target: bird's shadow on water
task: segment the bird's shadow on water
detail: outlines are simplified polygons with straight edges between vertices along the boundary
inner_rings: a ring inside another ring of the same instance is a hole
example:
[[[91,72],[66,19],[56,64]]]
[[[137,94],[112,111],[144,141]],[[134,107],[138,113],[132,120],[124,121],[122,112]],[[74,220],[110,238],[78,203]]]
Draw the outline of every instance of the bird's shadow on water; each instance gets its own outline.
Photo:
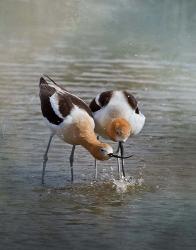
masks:
[[[35,192],[39,193],[39,201],[48,205],[52,206],[55,204],[60,204],[61,208],[63,206],[66,208],[72,209],[72,211],[77,211],[77,213],[81,213],[86,212],[96,214],[102,214],[109,207],[117,207],[125,205],[132,200],[134,200],[141,196],[147,192],[155,192],[154,188],[150,186],[146,186],[144,183],[134,182],[129,184],[124,181],[114,180],[107,181],[95,181],[88,183],[83,183],[67,184],[63,187],[57,187],[43,186],[39,188],[34,189]],[[119,186],[123,186],[123,189],[119,188]],[[125,190],[124,184],[127,188]]]

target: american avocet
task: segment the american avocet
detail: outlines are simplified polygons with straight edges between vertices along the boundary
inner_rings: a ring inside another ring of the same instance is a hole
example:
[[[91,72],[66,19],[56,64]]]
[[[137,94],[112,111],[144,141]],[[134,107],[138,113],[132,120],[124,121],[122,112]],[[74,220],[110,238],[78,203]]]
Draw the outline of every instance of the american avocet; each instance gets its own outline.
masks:
[[[117,152],[121,154],[122,160],[122,168],[123,176],[125,177],[124,165],[123,158],[124,151],[123,144],[130,136],[138,134],[142,129],[144,125],[145,121],[145,117],[140,111],[138,107],[138,103],[133,95],[126,91],[107,91],[99,94],[94,98],[90,104],[90,108],[93,113],[95,124],[95,132],[99,135],[103,137],[119,143]],[[120,165],[118,159],[118,170],[120,176]],[[96,160],[95,162],[96,174],[97,172]]]
[[[46,163],[48,159],[47,155],[52,139],[55,134],[63,140],[69,144],[73,145],[70,157],[71,176],[71,180],[73,183],[73,166],[75,146],[77,145],[81,145],[89,151],[96,159],[101,160],[107,160],[111,157],[118,157],[113,154],[113,150],[111,146],[107,144],[103,143],[98,140],[94,131],[95,126],[91,111],[87,104],[83,100],[72,94],[68,92],[63,88],[53,81],[50,77],[46,76],[50,80],[47,82],[42,76],[40,79],[40,85],[39,83],[40,90],[41,110],[47,124],[51,130],[51,134],[49,140],[44,156],[43,164],[42,179],[42,183],[44,183],[44,177],[45,173]]]

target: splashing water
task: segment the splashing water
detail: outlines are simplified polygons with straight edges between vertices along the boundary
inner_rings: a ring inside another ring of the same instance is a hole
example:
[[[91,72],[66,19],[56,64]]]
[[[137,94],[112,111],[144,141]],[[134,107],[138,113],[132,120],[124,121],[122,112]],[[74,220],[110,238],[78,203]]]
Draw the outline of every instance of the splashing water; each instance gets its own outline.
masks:
[[[141,177],[137,179],[131,176],[127,176],[129,177],[123,177],[119,180],[113,179],[113,184],[116,189],[117,192],[120,193],[124,193],[130,191],[130,189],[134,189],[138,187],[141,187],[143,185],[144,181],[145,180]]]

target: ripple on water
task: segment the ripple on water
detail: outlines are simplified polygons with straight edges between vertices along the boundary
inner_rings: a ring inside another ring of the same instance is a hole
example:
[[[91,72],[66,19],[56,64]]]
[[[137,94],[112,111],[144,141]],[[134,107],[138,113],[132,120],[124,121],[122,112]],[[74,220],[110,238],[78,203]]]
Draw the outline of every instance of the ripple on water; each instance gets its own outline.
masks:
[[[111,206],[119,205],[123,202],[125,202],[131,198],[126,197],[128,196],[133,197],[138,194],[142,192],[150,192],[156,189],[151,186],[145,185],[144,181],[141,177],[137,179],[132,177],[127,178],[119,180],[115,179],[108,181],[95,181],[88,183],[65,184],[66,186],[55,188],[46,186],[39,188],[34,188],[34,192],[39,193],[41,200],[45,200],[49,201],[58,200],[62,202],[70,200],[74,204],[78,206],[78,208],[83,207],[83,205],[95,206],[106,205],[113,205]]]
[[[0,169],[1,224],[4,225],[1,232],[1,249],[44,249],[48,246],[59,250],[64,246],[70,249],[91,249],[144,249],[191,249],[187,246],[183,248],[183,241],[189,245],[195,242],[195,175],[195,125],[196,121],[195,112],[196,96],[195,81],[195,63],[196,55],[190,43],[186,43],[190,30],[194,45],[195,37],[193,29],[195,22],[191,15],[195,11],[191,3],[186,5],[186,1],[123,1],[116,1],[106,6],[104,1],[81,1],[48,1],[22,1],[1,1],[1,15],[0,15],[2,35],[0,40]],[[113,176],[117,176],[117,169],[111,170],[115,163],[111,160],[99,164],[99,182],[92,182],[94,160],[81,147],[77,148],[74,169],[77,183],[69,184],[70,169],[68,160],[71,148],[56,139],[50,149],[46,177],[50,186],[39,187],[43,155],[47,142],[49,132],[45,126],[41,115],[38,85],[40,76],[45,73],[49,75],[65,87],[88,102],[100,92],[110,89],[128,89],[142,102],[138,104],[146,117],[146,123],[141,134],[128,141],[125,146],[126,152],[134,153],[135,158],[126,160],[126,173],[135,177],[117,181]],[[155,6],[159,2],[166,3],[161,14]],[[165,42],[171,47],[171,56],[165,48]],[[136,41],[126,47],[126,39],[132,41],[135,37]],[[174,34],[176,43],[174,48],[170,31]],[[66,185],[61,188],[53,188],[66,181]],[[157,33],[163,34],[163,43],[158,38]],[[153,24],[159,23],[159,32]],[[118,27],[122,27],[121,33],[109,31],[118,31]],[[66,19],[70,13],[71,23]],[[78,11],[73,13],[73,4]],[[85,13],[79,13],[85,7]],[[93,23],[89,21],[93,14]],[[113,39],[114,32],[118,36]],[[182,61],[180,53],[184,54]],[[136,35],[138,27],[140,32]],[[156,11],[157,19],[154,19]]]

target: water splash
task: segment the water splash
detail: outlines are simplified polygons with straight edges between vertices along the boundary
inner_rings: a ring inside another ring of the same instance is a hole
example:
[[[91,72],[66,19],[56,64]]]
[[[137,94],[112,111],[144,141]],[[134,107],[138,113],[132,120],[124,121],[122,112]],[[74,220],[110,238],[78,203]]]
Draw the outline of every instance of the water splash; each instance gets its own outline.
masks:
[[[129,177],[123,177],[119,180],[113,179],[113,185],[116,189],[117,193],[124,193],[130,191],[131,189],[133,190],[137,188],[142,186],[144,182],[144,179],[141,177],[137,179],[131,176],[127,176]]]

